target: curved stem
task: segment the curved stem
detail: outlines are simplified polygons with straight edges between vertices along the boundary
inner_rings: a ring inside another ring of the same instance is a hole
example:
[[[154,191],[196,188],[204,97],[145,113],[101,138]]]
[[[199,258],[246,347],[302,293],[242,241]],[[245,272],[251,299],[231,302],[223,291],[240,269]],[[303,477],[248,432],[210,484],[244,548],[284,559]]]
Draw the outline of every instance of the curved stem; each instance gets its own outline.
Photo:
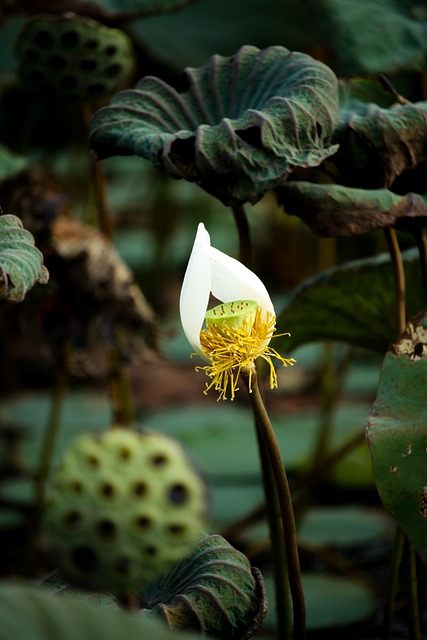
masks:
[[[245,266],[250,267],[252,260],[252,247],[250,229],[245,210],[243,205],[234,205],[232,209],[239,237],[239,259]]]
[[[383,623],[383,631],[382,636],[383,640],[391,640],[392,636],[395,607],[395,602],[397,593],[399,578],[399,572],[402,559],[404,545],[405,539],[405,535],[399,527],[396,528],[393,550],[389,568],[385,601]]]
[[[274,431],[261,396],[256,369],[242,369],[241,376],[247,388],[252,408],[268,457],[272,473],[274,477],[281,515],[284,537],[284,542],[287,558],[289,581],[293,605],[294,624],[293,629],[293,640],[301,640],[305,639],[306,623],[306,615],[305,602],[302,584],[297,542],[295,522],[289,484]]]
[[[404,331],[406,324],[405,275],[404,273],[403,262],[395,229],[390,228],[385,230],[385,234],[389,249],[393,269],[395,292],[395,310],[396,336],[399,337]]]
[[[410,636],[412,640],[421,640],[420,615],[418,597],[418,587],[416,561],[416,551],[413,543],[408,540],[407,545],[408,573],[407,579],[408,583],[409,611],[410,627]]]
[[[414,235],[417,243],[420,259],[420,266],[425,296],[427,301],[427,239],[426,230],[424,226],[420,226],[417,230]]]
[[[284,534],[278,497],[275,481],[268,454],[261,431],[257,423],[256,428],[262,471],[266,509],[269,528],[272,552],[275,587],[275,595],[277,630],[277,639],[286,640],[291,638],[292,626],[290,607],[290,599],[286,552],[284,541]]]

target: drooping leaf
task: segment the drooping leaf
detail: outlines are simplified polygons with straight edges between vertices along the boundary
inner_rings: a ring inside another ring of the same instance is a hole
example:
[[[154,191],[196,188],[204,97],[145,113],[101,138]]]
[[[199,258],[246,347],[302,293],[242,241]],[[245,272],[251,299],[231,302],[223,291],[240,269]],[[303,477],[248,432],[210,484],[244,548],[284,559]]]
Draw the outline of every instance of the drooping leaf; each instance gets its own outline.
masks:
[[[194,639],[193,634],[171,632],[163,625],[154,620],[148,620],[137,614],[131,614],[112,609],[98,608],[64,595],[56,596],[48,593],[43,589],[38,590],[34,587],[5,582],[0,587],[0,640],[8,640],[13,638],[25,640],[73,640],[116,640],[126,634],[126,640],[188,640]]]
[[[37,282],[44,284],[48,281],[49,276],[47,270],[43,264],[43,255],[34,245],[33,236],[23,228],[20,219],[12,215],[2,215],[0,219],[0,297],[17,302],[22,301],[27,291]]]
[[[277,338],[275,348],[289,353],[298,346],[310,342],[321,340],[335,340],[384,353],[395,336],[394,294],[393,273],[388,255],[384,254],[376,257],[354,261],[322,273],[302,284],[296,291],[293,297],[279,316],[278,327],[291,332],[291,337]],[[407,317],[414,317],[424,305],[424,296],[418,255],[416,250],[411,249],[403,253],[407,293]]]
[[[247,558],[233,547],[222,537],[217,534],[203,537],[193,553],[182,560],[162,579],[154,583],[138,594],[144,616],[163,619],[172,630],[188,629],[200,632],[204,635],[225,640],[250,638],[267,613],[267,604],[262,576],[258,570],[252,569]]]
[[[415,219],[427,219],[427,196],[411,193],[400,196],[386,189],[357,189],[334,184],[319,184],[308,182],[288,181],[277,193],[279,202],[283,206],[285,213],[299,217],[317,236],[330,237],[341,237],[357,235],[380,229],[398,226],[409,230]]]
[[[426,160],[427,124],[427,102],[419,102],[412,104],[395,104],[389,107],[381,107],[373,103],[356,102],[351,98],[348,103],[341,103],[341,120],[333,141],[339,144],[339,149],[333,160],[348,183],[353,186],[373,189],[391,186],[402,173],[411,171]],[[421,193],[425,183],[422,179],[420,186]],[[419,191],[414,185],[412,189]]]
[[[294,167],[316,166],[337,150],[330,142],[339,117],[337,80],[329,68],[307,55],[274,46],[261,51],[255,47],[245,46],[229,58],[216,55],[202,68],[185,70],[181,93],[158,78],[147,76],[138,83],[135,89],[119,92],[110,105],[99,110],[92,119],[90,129],[90,142],[99,159],[118,154],[125,155],[136,154],[148,159],[157,169],[163,169],[173,177],[195,182],[228,205],[245,202],[256,202],[268,190],[281,184]]]
[[[328,0],[312,2],[314,11],[318,11],[325,43],[336,59],[340,75],[389,73],[404,70],[424,70],[427,58],[427,13],[423,4],[413,0]]]
[[[427,516],[427,484],[426,477],[427,453],[426,449],[427,435],[427,404],[425,391],[427,380],[427,310],[425,309],[414,321],[409,322],[401,339],[390,347],[386,354],[381,371],[378,394],[368,422],[367,437],[371,455],[373,472],[378,490],[383,503],[415,546],[422,559],[427,562],[426,520]]]

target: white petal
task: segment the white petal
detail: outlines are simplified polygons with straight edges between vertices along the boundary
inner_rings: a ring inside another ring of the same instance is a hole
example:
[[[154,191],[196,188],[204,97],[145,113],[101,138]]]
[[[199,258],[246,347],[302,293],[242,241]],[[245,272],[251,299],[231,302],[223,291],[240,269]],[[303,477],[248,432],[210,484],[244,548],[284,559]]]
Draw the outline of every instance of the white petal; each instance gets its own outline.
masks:
[[[210,241],[210,237],[202,222],[200,222],[184,278],[180,296],[180,313],[182,326],[185,334],[190,344],[196,351],[200,355],[206,359],[201,347],[200,338],[200,333],[204,320],[211,290],[211,267],[209,257]]]
[[[222,302],[228,302],[243,299],[256,301],[263,310],[275,315],[274,307],[267,290],[265,286],[258,276],[246,267],[239,261],[212,247],[208,247],[208,252],[210,260],[211,270],[211,290],[213,295]]]

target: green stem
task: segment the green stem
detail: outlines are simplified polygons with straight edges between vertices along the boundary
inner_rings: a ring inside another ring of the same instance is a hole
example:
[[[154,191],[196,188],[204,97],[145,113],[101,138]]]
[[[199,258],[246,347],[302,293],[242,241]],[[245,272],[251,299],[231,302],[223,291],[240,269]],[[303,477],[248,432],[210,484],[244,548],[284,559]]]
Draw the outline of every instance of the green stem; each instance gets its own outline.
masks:
[[[415,239],[417,243],[420,259],[420,265],[425,296],[427,301],[427,241],[426,230],[424,226],[420,226],[415,233]]]
[[[306,628],[306,612],[298,552],[295,522],[289,484],[274,431],[260,393],[257,373],[255,367],[253,369],[245,368],[241,374],[242,378],[248,390],[248,393],[255,419],[265,447],[274,479],[280,508],[284,537],[284,542],[287,558],[289,581],[293,605],[293,640],[304,640]]]
[[[120,330],[116,328],[115,335],[115,341],[110,350],[110,356],[109,360],[110,368],[109,372],[110,380],[110,391],[113,416],[113,425],[121,427],[132,427],[135,423],[135,411],[131,378],[123,360],[123,336]]]
[[[411,640],[421,640],[420,616],[419,609],[417,572],[416,563],[416,552],[413,543],[408,540],[406,546],[407,550],[408,568],[408,574],[407,578],[408,582],[408,593],[410,613],[409,617],[410,621],[410,634]]]
[[[243,205],[235,205],[232,209],[239,237],[239,259],[246,267],[250,268],[252,260],[252,247],[250,229],[245,210]]]
[[[390,562],[387,583],[387,588],[385,596],[385,601],[383,621],[383,627],[382,640],[391,640],[392,636],[396,598],[399,579],[399,572],[402,559],[404,545],[405,539],[405,535],[399,527],[396,527],[395,537],[394,542],[391,560]]]
[[[275,587],[275,596],[277,627],[277,640],[286,640],[291,638],[292,628],[290,605],[289,583],[287,565],[286,551],[284,543],[284,534],[276,485],[264,439],[261,431],[257,425],[256,431],[261,462],[265,500],[272,552]]]
[[[389,229],[385,229],[385,234],[389,249],[392,265],[394,277],[395,297],[395,312],[396,334],[398,338],[404,331],[406,324],[406,309],[405,286],[405,277],[402,257],[397,238],[396,231],[390,227]]]

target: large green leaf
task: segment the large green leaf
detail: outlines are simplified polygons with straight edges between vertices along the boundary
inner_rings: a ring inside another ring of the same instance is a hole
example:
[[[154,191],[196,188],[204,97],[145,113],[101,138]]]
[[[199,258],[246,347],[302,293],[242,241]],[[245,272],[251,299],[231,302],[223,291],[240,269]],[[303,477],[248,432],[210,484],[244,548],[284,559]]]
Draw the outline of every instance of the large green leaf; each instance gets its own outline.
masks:
[[[313,3],[313,9],[319,12],[325,44],[333,53],[337,61],[340,73],[348,75],[364,73],[368,74],[387,73],[408,69],[422,71],[425,66],[427,58],[427,14],[424,4],[416,0],[322,0],[317,0]]]
[[[369,188],[377,188],[390,187],[400,175],[415,169],[418,165],[426,160],[427,124],[427,102],[418,102],[414,104],[395,104],[386,108],[373,103],[354,102],[354,96],[346,103],[341,103],[341,121],[336,133],[334,141],[340,145],[334,161],[345,178],[346,182],[354,186]],[[424,190],[425,178],[420,181],[420,189]],[[419,191],[414,184],[411,189]]]
[[[246,45],[230,58],[215,55],[203,68],[185,70],[182,92],[176,90],[158,78],[147,76],[138,83],[135,89],[119,92],[110,105],[99,110],[92,119],[90,129],[90,142],[99,159],[115,155],[138,155],[150,160],[154,167],[164,170],[173,177],[195,182],[228,205],[249,201],[256,202],[268,190],[280,185],[295,167],[316,166],[337,150],[330,142],[339,117],[337,80],[329,68],[305,54],[290,51],[279,45],[262,50]]]
[[[391,263],[388,255],[384,254],[377,257],[354,261],[324,272],[305,282],[298,288],[293,297],[280,315],[278,321],[279,330],[290,331],[291,337],[278,338],[274,345],[277,350],[288,353],[300,345],[310,342],[329,339],[346,342],[357,347],[370,349],[384,353],[395,337],[394,284]],[[406,280],[408,317],[413,317],[424,306],[424,293],[417,251],[412,249],[403,253]]]
[[[414,223],[413,219],[427,218],[427,197],[413,193],[400,196],[386,189],[357,189],[334,184],[318,184],[302,181],[288,181],[277,193],[279,201],[287,214],[299,217],[315,234],[325,237],[341,237],[350,236],[399,225],[409,230]]]
[[[52,595],[43,590],[38,590],[33,587],[5,582],[0,585],[0,640],[55,640],[116,640],[125,634],[126,640],[193,640],[197,637],[192,634],[171,632],[162,624],[154,620],[148,620],[137,614],[129,614],[114,609],[98,608],[64,595],[60,597]]]
[[[409,323],[403,336],[397,343],[392,345],[386,354],[381,372],[377,397],[368,422],[367,437],[371,455],[373,471],[378,490],[383,503],[415,546],[422,559],[427,563],[427,478],[426,474],[427,460],[427,401],[425,392],[427,381],[427,309],[413,321]]]
[[[43,264],[43,255],[34,245],[34,239],[30,232],[23,229],[20,219],[12,215],[2,215],[0,219],[0,297],[13,301],[18,302],[24,298],[27,291],[37,282],[44,284],[48,281],[48,273]]]

